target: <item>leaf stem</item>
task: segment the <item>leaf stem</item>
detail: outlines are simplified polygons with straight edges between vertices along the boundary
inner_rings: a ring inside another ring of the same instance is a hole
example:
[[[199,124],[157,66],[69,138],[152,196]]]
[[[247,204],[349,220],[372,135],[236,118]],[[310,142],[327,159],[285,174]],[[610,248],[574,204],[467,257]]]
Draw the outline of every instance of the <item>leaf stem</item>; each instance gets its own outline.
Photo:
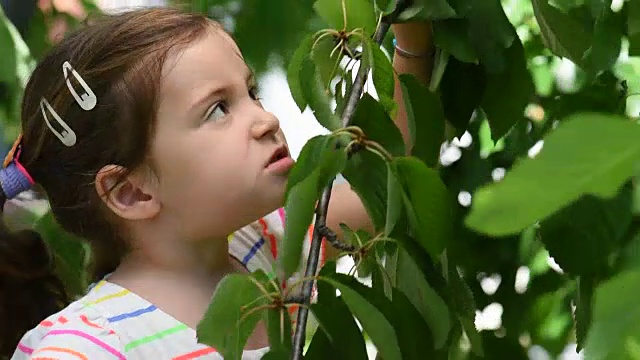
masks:
[[[305,277],[314,277],[317,272],[322,240],[323,237],[319,230],[322,226],[326,226],[326,218],[332,190],[332,183],[330,182],[323,192],[315,211],[316,217],[312,240],[305,273]],[[305,306],[302,306],[298,312],[295,332],[292,347],[292,359],[299,360],[303,359],[303,352],[306,336],[306,328],[308,317],[308,306],[310,305],[314,283],[314,279],[306,280],[303,284],[302,293]],[[353,118],[357,104],[362,94],[363,90],[369,71],[367,64],[361,63],[355,80],[350,92],[341,117],[342,122],[344,126],[348,126]],[[381,43],[398,14],[406,8],[409,4],[409,0],[397,0],[397,6],[391,16],[384,18],[376,29],[373,39],[377,44]]]

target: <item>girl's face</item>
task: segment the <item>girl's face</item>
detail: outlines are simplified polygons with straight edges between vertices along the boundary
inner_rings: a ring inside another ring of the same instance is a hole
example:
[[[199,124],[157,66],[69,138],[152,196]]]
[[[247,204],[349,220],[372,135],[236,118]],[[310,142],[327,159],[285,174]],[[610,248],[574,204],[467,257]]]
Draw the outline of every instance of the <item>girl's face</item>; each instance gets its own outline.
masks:
[[[188,240],[199,240],[226,236],[241,227],[274,210],[282,205],[288,172],[293,165],[278,119],[263,108],[257,97],[253,75],[245,63],[239,49],[230,37],[220,31],[212,30],[204,38],[188,47],[185,51],[168,58],[164,68],[155,136],[151,148],[152,161],[158,180],[158,194],[164,216],[181,228],[177,230]]]

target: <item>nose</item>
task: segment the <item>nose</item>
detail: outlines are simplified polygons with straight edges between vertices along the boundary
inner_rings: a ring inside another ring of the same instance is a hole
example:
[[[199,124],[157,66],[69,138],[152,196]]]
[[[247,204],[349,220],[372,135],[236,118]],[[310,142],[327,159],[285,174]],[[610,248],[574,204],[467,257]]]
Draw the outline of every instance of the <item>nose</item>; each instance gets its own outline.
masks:
[[[273,136],[277,133],[280,128],[279,121],[277,117],[273,114],[261,108],[260,107],[251,128],[251,133],[252,137],[256,139],[260,139],[269,136]]]

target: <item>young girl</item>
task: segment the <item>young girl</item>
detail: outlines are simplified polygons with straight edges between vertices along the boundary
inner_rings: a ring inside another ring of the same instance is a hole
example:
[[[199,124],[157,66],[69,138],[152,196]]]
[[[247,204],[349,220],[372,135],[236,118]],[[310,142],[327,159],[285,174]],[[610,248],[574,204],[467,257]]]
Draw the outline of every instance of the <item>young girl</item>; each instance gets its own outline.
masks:
[[[107,17],[67,37],[40,62],[27,85],[22,106],[22,132],[0,173],[0,203],[37,184],[47,193],[54,216],[64,229],[89,241],[93,251],[93,274],[98,283],[84,296],[69,304],[62,283],[55,277],[45,244],[33,230],[11,235],[5,227],[0,242],[0,286],[3,292],[0,307],[2,354],[17,359],[168,359],[221,358],[213,349],[197,342],[195,330],[220,279],[232,271],[272,270],[284,224],[283,198],[288,172],[293,165],[278,119],[261,107],[253,77],[234,41],[217,23],[202,16],[163,8],[135,11]],[[425,24],[396,25],[397,49],[394,65],[397,73],[410,72],[426,82],[431,66],[429,25]],[[336,230],[341,221],[356,229],[372,227],[361,202],[346,184],[334,188],[327,225]],[[265,329],[261,324],[249,340],[243,358],[260,358],[268,345]],[[401,104],[397,121],[406,139],[406,116]],[[325,257],[336,255],[328,248]]]

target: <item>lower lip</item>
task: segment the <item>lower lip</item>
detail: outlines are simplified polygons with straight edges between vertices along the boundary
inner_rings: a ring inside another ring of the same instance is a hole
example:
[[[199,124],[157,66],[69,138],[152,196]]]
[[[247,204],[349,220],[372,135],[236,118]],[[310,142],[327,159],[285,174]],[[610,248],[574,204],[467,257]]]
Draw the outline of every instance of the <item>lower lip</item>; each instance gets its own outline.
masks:
[[[285,174],[289,172],[293,166],[294,166],[295,162],[292,157],[286,157],[270,164],[266,167],[267,171],[272,172],[278,174]]]

